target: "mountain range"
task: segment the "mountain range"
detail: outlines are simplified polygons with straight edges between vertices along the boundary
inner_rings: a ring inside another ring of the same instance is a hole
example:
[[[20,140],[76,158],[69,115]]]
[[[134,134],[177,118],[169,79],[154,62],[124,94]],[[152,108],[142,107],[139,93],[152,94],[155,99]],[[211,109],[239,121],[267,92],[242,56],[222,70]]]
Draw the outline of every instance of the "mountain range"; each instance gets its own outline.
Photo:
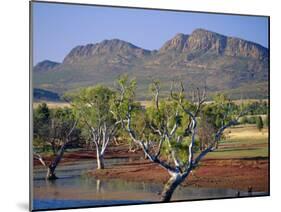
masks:
[[[105,40],[99,43],[76,46],[66,55],[62,63],[46,60],[38,63],[33,69],[33,81],[34,87],[55,92],[61,94],[68,91],[82,87],[99,84],[113,85],[115,79],[122,74],[126,74],[137,79],[139,95],[139,99],[146,99],[148,95],[148,87],[152,80],[160,80],[163,95],[168,94],[171,81],[182,81],[187,88],[206,86],[209,93],[224,92],[228,94],[233,98],[268,98],[269,64],[269,54],[268,49],[258,44],[238,38],[230,37],[206,30],[202,29],[196,29],[190,35],[179,33],[165,43],[160,49],[150,51],[134,45],[128,42],[117,39]]]

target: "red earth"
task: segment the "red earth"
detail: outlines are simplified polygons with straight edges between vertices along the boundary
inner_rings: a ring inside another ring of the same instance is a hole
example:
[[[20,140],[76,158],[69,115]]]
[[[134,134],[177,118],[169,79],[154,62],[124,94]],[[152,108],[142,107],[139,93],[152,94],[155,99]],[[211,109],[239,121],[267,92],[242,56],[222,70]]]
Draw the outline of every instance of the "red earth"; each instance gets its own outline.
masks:
[[[268,170],[269,164],[267,158],[248,158],[246,159],[206,159],[201,162],[198,168],[193,171],[183,184],[183,186],[191,185],[196,187],[225,188],[247,191],[250,186],[253,191],[269,192],[269,187]],[[165,183],[169,178],[168,172],[156,164],[155,164],[143,159],[143,153],[140,151],[133,152],[128,152],[127,148],[117,147],[119,148],[109,148],[105,155],[105,158],[129,158],[128,162],[108,167],[103,170],[90,170],[87,174],[102,178],[119,178],[132,181],[154,182]],[[82,160],[96,159],[95,151],[91,150],[79,150],[81,151],[70,152],[66,152],[62,160],[60,165],[76,162],[79,160],[84,161]],[[40,166],[40,162],[38,160],[34,160],[34,164],[36,167]],[[45,156],[44,160],[48,162],[51,160],[51,156]]]

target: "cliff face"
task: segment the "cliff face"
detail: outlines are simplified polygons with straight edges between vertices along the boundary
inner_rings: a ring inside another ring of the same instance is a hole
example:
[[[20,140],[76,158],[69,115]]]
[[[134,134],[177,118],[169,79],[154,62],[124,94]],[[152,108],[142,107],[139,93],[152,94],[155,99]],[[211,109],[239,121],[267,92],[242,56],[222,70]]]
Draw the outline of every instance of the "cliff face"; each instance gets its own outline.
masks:
[[[186,48],[188,43],[187,41],[189,36],[181,33],[180,33],[175,36],[175,37],[168,41],[160,48],[159,52],[161,53],[165,53],[167,51],[171,50],[175,51],[182,52],[184,48]]]
[[[72,49],[68,55],[64,58],[63,63],[66,64],[72,64],[82,62],[83,60],[97,57],[106,56],[110,57],[115,56],[127,58],[127,59],[142,58],[146,56],[157,54],[168,54],[171,52],[187,55],[192,54],[202,55],[206,53],[236,57],[248,57],[260,60],[268,59],[268,54],[267,49],[257,44],[237,38],[229,37],[213,32],[202,29],[198,29],[193,31],[191,35],[179,33],[174,37],[163,45],[159,50],[154,52],[140,48],[132,44],[118,39],[106,40],[99,43],[78,46]]]
[[[225,48],[226,44],[226,37],[212,32],[200,29],[196,29],[198,30],[193,31],[188,40],[188,44],[186,48],[185,47],[184,52],[200,51],[202,52],[211,51],[219,54],[223,52]]]
[[[255,59],[262,60],[268,59],[268,50],[260,45],[254,43],[239,39],[235,38],[227,38],[227,44],[224,52],[225,52],[226,55],[231,56],[250,57]]]
[[[228,56],[245,57],[249,57],[260,60],[267,59],[268,56],[267,49],[257,44],[237,38],[229,37],[213,32],[201,29],[193,30],[192,35],[178,34],[172,39],[165,43],[160,50],[161,53],[171,50],[177,51],[181,53],[186,53],[201,52],[202,55],[207,52],[219,54]]]

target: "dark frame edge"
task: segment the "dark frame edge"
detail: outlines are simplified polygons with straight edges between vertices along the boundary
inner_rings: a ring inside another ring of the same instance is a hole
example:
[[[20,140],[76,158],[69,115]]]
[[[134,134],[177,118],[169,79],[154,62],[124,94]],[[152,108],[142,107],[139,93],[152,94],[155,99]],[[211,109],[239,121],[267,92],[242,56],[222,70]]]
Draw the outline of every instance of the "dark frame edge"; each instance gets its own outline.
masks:
[[[32,5],[33,1],[29,1],[29,211],[33,211],[33,196],[34,198],[33,191],[33,177],[32,179],[33,173],[33,123],[33,79],[32,75],[33,61],[33,9]]]
[[[268,61],[268,194],[270,197],[270,184],[271,186],[270,179],[270,163],[271,159],[270,155],[270,147],[271,139],[270,141],[271,135],[270,137],[271,132],[270,127],[271,129],[270,118],[271,114],[270,109],[271,104],[270,97],[270,63],[271,54],[270,53],[270,16],[268,16],[268,56],[269,54]]]

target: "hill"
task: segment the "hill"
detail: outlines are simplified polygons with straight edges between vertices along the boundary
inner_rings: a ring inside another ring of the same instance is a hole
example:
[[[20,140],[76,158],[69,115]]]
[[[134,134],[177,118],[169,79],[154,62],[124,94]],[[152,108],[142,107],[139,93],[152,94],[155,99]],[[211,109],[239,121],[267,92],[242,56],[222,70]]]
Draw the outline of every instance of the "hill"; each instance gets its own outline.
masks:
[[[41,89],[35,88],[33,90],[33,95],[34,101],[48,101],[55,102],[60,101],[60,97],[57,93]]]
[[[46,72],[52,70],[60,64],[61,63],[59,63],[52,61],[48,60],[44,60],[44,61],[38,63],[33,69],[34,72]]]
[[[46,89],[61,93],[84,86],[94,85],[100,83],[112,86],[115,79],[122,74],[127,74],[131,77],[135,77],[138,82],[139,99],[146,99],[148,94],[148,85],[155,79],[160,80],[164,95],[168,93],[170,84],[173,80],[178,81],[183,81],[186,87],[201,87],[206,85],[210,93],[214,93],[220,91],[230,94],[232,98],[267,98],[268,96],[268,62],[269,58],[268,49],[258,44],[238,38],[229,37],[213,32],[202,29],[196,29],[189,35],[180,33],[175,35],[172,39],[168,41],[158,50],[150,51],[136,46],[130,43],[118,39],[106,40],[99,43],[83,45],[75,47],[67,54],[62,63],[58,63],[48,66],[45,70],[36,68],[40,63],[34,67],[34,81],[35,87]]]

